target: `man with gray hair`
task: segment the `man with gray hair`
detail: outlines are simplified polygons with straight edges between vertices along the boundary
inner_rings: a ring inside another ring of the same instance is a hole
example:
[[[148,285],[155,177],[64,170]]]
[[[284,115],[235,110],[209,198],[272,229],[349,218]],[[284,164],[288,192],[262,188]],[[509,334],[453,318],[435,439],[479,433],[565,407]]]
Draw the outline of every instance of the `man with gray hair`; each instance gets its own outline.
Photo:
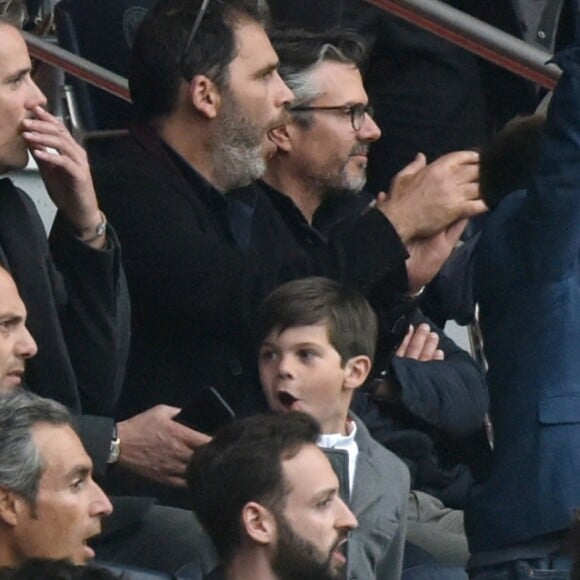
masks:
[[[360,72],[365,60],[365,45],[359,35],[342,31],[315,33],[288,29],[273,35],[272,41],[280,60],[280,74],[296,95],[284,124],[270,131],[270,140],[276,147],[267,162],[266,175],[256,185],[269,199],[283,222],[278,236],[304,253],[315,253],[334,243],[344,226],[359,220],[358,214],[366,211],[373,197],[365,191],[367,151],[382,134],[372,118],[372,111]],[[419,312],[412,313],[414,304],[409,299],[409,321],[414,325],[393,358],[391,346],[400,338],[383,330],[379,343],[379,357],[375,365],[381,387],[371,398],[367,393],[357,393],[353,400],[353,409],[367,425],[375,438],[406,461],[412,473],[407,539],[445,563],[463,566],[468,556],[462,510],[467,484],[472,477],[464,454],[449,451],[457,440],[480,431],[488,403],[487,387],[481,370],[474,361]],[[392,274],[403,288],[407,278],[412,293],[436,271],[428,272],[424,251],[441,244],[453,243],[451,235],[442,240],[438,234],[423,236],[412,227],[432,227],[438,218],[430,212],[423,214],[424,207],[412,188],[398,203],[399,208],[414,208],[407,221],[410,229],[394,218],[393,222],[410,255],[406,269]],[[467,163],[473,153],[459,152],[441,158],[431,166],[440,168],[464,160],[467,177],[476,165]],[[370,300],[380,313],[384,295],[371,295]],[[353,254],[364,255],[352,238]]]
[[[0,514],[0,567],[16,567],[31,558],[67,559],[77,564],[83,564],[95,556],[87,541],[101,531],[101,519],[111,513],[112,507],[107,497],[92,477],[92,463],[72,425],[68,411],[61,404],[18,389],[12,393],[0,395]]]

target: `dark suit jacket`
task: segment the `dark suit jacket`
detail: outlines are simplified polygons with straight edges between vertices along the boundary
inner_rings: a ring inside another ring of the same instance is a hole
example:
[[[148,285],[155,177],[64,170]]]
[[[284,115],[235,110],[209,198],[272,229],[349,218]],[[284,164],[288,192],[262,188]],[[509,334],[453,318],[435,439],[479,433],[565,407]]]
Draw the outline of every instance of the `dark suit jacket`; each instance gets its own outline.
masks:
[[[217,386],[240,413],[260,409],[261,397],[254,372],[256,360],[249,330],[256,306],[268,292],[286,281],[314,274],[325,275],[355,284],[360,288],[388,295],[407,288],[404,262],[407,254],[390,223],[377,211],[369,212],[358,225],[349,226],[342,238],[312,254],[297,246],[265,195],[250,193],[246,212],[230,195],[224,196],[180,160],[151,132],[143,128],[134,132],[115,160],[97,169],[95,179],[101,202],[123,245],[123,257],[133,304],[133,340],[120,414],[125,415],[161,402],[180,406],[186,404],[195,390],[205,385]],[[229,222],[233,214],[241,214],[243,223],[234,228],[237,236],[244,229],[245,251],[238,247]],[[403,272],[394,284],[390,275],[393,271]]]
[[[490,414],[494,425],[495,445],[489,478],[471,490],[465,514],[466,529],[472,553],[496,550],[569,528],[573,512],[580,504],[580,166],[580,47],[576,46],[556,59],[565,72],[551,102],[539,162],[529,190],[516,192],[507,197],[489,217],[478,246],[475,285],[489,366],[488,380],[491,400]]]
[[[28,361],[26,378],[29,388],[40,395],[52,398],[68,406],[74,413],[87,412],[95,414],[79,417],[79,424],[85,446],[91,451],[97,470],[103,470],[111,438],[112,420],[101,416],[111,415],[120,392],[128,346],[128,297],[120,265],[119,249],[114,232],[108,229],[110,249],[97,252],[75,239],[68,231],[62,220],[57,217],[51,237],[51,247],[47,244],[46,234],[33,202],[7,178],[0,182],[0,263],[12,274],[28,311],[28,326],[39,346],[37,356]]]
[[[27,326],[38,344],[38,355],[27,362],[26,382],[30,389],[40,395],[54,399],[68,406],[73,413],[83,443],[93,461],[96,474],[104,475],[111,442],[113,422],[111,418],[121,387],[128,347],[129,305],[126,285],[120,264],[119,247],[114,231],[108,227],[109,248],[104,251],[95,251],[73,237],[58,217],[51,233],[50,249],[44,228],[32,200],[8,179],[1,179],[0,184],[0,264],[12,274],[28,312]],[[116,515],[105,520],[105,530],[115,532],[135,522],[150,504],[147,500],[124,501],[115,497]],[[89,416],[85,411],[96,413]]]

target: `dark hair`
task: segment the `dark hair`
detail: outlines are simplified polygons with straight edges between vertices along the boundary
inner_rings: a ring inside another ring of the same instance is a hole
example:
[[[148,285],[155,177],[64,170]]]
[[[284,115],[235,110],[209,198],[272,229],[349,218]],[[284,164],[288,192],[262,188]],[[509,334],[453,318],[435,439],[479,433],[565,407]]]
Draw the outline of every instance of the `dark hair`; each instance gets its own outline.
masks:
[[[312,81],[312,75],[320,63],[328,61],[348,64],[362,70],[367,57],[367,48],[362,37],[353,32],[336,29],[315,33],[300,29],[289,29],[273,32],[271,38],[273,46],[280,60],[279,74],[294,94],[293,106],[302,106],[308,104],[320,95],[320,89]],[[311,124],[313,117],[312,113],[307,111],[292,111],[293,117],[307,127]]]
[[[129,79],[131,96],[137,117],[147,120],[154,120],[172,112],[175,107],[181,82],[185,73],[188,81],[198,74],[205,74],[220,86],[226,82],[228,65],[236,56],[235,28],[239,22],[245,19],[257,22],[265,26],[269,17],[269,11],[265,0],[210,0],[194,40],[189,48],[189,52],[182,60],[182,53],[203,0],[159,0],[144,19],[137,32],[131,52]]]
[[[300,326],[310,326],[326,323],[329,341],[339,354],[343,365],[353,356],[366,355],[373,361],[376,346],[378,331],[378,323],[376,315],[366,299],[357,291],[326,278],[318,277],[311,277],[289,282],[276,289],[265,299],[258,312],[256,328],[256,338],[259,344],[274,330],[280,333],[289,328]]]
[[[539,157],[542,131],[545,123],[545,116],[538,114],[514,118],[503,127],[488,145],[483,148],[480,154],[480,189],[482,198],[490,209],[496,207],[506,195],[519,189],[524,189],[528,187]]]
[[[212,441],[195,451],[186,474],[192,500],[192,507],[203,526],[214,542],[223,562],[229,562],[241,544],[241,525],[240,518],[243,507],[250,501],[256,501],[276,513],[283,508],[289,490],[283,476],[282,461],[292,458],[307,444],[315,445],[320,433],[319,425],[314,419],[304,413],[264,414],[238,420],[219,429]]]
[[[76,565],[67,560],[56,560],[41,558],[34,558],[26,561],[18,568],[13,570],[3,569],[0,578],[14,580],[118,580],[120,577],[108,570],[94,566],[86,565]]]

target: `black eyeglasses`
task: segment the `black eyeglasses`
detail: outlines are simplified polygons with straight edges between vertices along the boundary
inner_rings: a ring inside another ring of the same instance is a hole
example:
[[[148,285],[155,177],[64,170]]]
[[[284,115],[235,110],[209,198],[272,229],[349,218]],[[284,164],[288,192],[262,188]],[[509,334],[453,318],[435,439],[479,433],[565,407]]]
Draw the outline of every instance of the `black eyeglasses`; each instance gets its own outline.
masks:
[[[368,104],[357,103],[357,104],[337,106],[301,106],[289,107],[289,112],[326,111],[335,111],[342,112],[345,114],[349,114],[352,126],[355,131],[359,131],[363,126],[366,114],[372,118],[374,114],[374,108]]]
[[[203,0],[202,4],[194,22],[186,43],[180,57],[180,66],[182,74],[185,79],[191,80],[190,75],[187,74],[186,66],[189,52],[197,33],[200,27],[210,1],[211,0]]]

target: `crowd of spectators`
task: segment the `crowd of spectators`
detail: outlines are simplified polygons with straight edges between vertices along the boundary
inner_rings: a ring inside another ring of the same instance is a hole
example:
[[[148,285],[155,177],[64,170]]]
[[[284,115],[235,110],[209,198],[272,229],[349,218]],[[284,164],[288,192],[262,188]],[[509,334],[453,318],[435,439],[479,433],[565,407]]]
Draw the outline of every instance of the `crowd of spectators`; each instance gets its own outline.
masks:
[[[513,114],[530,112],[541,96],[536,87],[503,73],[496,77],[473,56],[359,0],[288,2],[257,0],[158,0],[139,25],[132,47],[128,76],[135,122],[92,162],[62,121],[47,110],[46,98],[33,80],[31,59],[19,28],[26,20],[23,1],[0,0],[0,176],[25,167],[31,154],[57,212],[48,240],[34,202],[7,177],[0,179],[0,578],[162,578],[222,580],[379,580],[569,578],[578,547],[567,545],[568,531],[580,502],[580,458],[575,438],[580,422],[576,315],[578,308],[578,213],[580,201],[580,8],[575,1],[494,3],[448,2],[554,52],[563,71],[546,116],[510,124],[497,141],[489,139]],[[453,290],[479,306],[489,372],[460,348],[421,309],[425,289],[445,265],[458,273]],[[482,231],[457,251],[473,217]],[[512,101],[504,87],[521,88]]]

